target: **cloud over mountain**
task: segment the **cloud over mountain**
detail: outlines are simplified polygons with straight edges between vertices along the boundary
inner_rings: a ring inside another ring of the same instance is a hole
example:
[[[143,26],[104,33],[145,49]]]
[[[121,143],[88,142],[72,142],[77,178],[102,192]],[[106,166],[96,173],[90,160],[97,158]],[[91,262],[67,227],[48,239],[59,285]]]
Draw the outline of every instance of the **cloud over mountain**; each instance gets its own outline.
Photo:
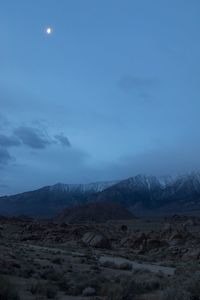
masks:
[[[125,91],[131,90],[135,89],[141,91],[141,90],[145,90],[154,85],[156,80],[153,78],[147,77],[143,77],[127,75],[128,76],[122,76],[118,82],[117,83],[118,87]]]
[[[0,147],[0,166],[2,165],[6,165],[12,158],[7,149],[3,148]]]
[[[47,146],[51,144],[51,142],[39,129],[30,127],[29,127],[22,126],[14,130],[14,134],[21,140],[23,144],[31,148],[36,149],[43,149],[47,147]]]
[[[55,139],[59,141],[59,143],[63,146],[70,147],[71,145],[70,141],[69,140],[66,136],[62,135],[55,135],[55,137],[54,135]]]
[[[20,145],[20,141],[14,136],[9,136],[2,134],[0,134],[0,146],[3,147],[9,147],[18,146]]]

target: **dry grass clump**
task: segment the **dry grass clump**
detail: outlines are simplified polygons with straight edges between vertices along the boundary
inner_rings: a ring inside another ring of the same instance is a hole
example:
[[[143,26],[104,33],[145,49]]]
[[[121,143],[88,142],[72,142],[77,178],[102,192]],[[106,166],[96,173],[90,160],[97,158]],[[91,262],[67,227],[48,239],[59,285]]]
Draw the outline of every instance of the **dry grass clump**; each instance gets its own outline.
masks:
[[[99,293],[101,289],[101,287],[106,281],[107,283],[107,279],[103,276],[94,272],[90,273],[86,272],[88,273],[83,272],[85,273],[75,273],[70,276],[68,282],[68,287],[67,294],[75,296],[81,295],[84,289],[88,287],[90,287],[94,289]]]
[[[198,266],[196,263],[196,266],[183,266],[178,271],[178,275],[180,275],[176,277],[168,288],[164,290],[162,297],[162,300],[200,300],[200,271],[198,270]],[[182,274],[179,272],[181,269],[182,273]]]
[[[200,271],[198,271],[194,273],[193,276],[190,277],[186,282],[185,286],[187,291],[190,293],[191,297],[192,300],[200,300]]]
[[[63,273],[54,269],[54,268],[50,266],[50,267],[45,268],[44,270],[40,271],[40,277],[45,280],[52,281],[61,281],[59,280],[63,277]]]
[[[30,292],[34,295],[41,295],[47,297],[49,299],[55,299],[55,298],[57,294],[57,290],[56,286],[52,285],[53,284],[49,282],[45,283],[40,281],[35,281],[37,282],[33,282],[30,288]]]
[[[106,261],[101,264],[101,265],[106,268],[118,269],[123,270],[132,270],[132,264],[127,262],[122,263],[118,264],[114,263],[116,262],[108,261]]]
[[[115,278],[115,282],[109,282],[105,285],[103,286],[102,291],[101,290],[103,296],[105,296],[109,297],[109,300],[130,300],[134,299],[135,296],[144,294],[149,292],[158,290],[161,287],[160,278],[155,276],[147,277],[144,272],[140,274],[134,275],[135,274],[129,275],[121,275]]]
[[[180,288],[170,288],[166,289],[163,293],[162,300],[192,300],[191,295],[190,297],[190,293],[187,292],[179,289]]]
[[[52,257],[51,261],[54,265],[55,264],[61,265],[64,261],[62,257],[58,256],[53,258]]]
[[[0,276],[0,299],[3,300],[20,300],[20,298],[16,290],[15,291],[15,287],[10,281],[10,280],[3,276]]]

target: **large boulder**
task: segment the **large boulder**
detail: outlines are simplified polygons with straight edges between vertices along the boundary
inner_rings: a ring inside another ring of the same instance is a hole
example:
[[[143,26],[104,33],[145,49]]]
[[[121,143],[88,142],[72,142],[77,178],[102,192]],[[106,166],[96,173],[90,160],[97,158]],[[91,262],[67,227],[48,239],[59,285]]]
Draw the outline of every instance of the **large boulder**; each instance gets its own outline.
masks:
[[[168,246],[168,244],[165,240],[155,239],[151,238],[153,239],[148,239],[146,244],[146,248],[147,250],[158,249],[162,247],[164,247]]]
[[[132,244],[132,248],[143,250],[146,249],[147,237],[148,236],[144,233],[140,233],[135,240],[133,240]]]
[[[88,232],[84,234],[82,238],[82,242],[87,245],[92,247],[101,248],[110,248],[111,246],[109,241],[103,234],[94,232]]]
[[[82,295],[87,297],[90,296],[94,296],[96,294],[96,290],[92,287],[87,287],[82,291]]]
[[[183,260],[189,261],[194,260],[200,260],[200,248],[196,248],[198,249],[188,249],[188,250],[183,256]]]

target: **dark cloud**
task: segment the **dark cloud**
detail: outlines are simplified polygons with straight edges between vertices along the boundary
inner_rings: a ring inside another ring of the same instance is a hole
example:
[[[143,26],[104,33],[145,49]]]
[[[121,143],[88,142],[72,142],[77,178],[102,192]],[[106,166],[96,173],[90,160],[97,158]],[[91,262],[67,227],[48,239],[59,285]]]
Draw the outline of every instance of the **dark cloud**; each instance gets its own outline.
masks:
[[[111,179],[121,179],[130,177],[139,174],[151,175],[160,176],[167,176],[165,175],[175,176],[179,174],[183,174],[193,172],[191,171],[199,172],[200,168],[199,154],[200,150],[200,142],[194,144],[188,143],[187,145],[183,142],[179,141],[179,145],[174,145],[168,146],[165,144],[150,150],[143,151],[134,155],[128,155],[120,157],[114,162],[105,164],[102,169],[102,177],[107,176],[104,178]]]
[[[0,165],[6,165],[12,158],[7,149],[3,148],[0,147]]]
[[[3,147],[9,147],[18,146],[20,145],[20,141],[14,136],[9,137],[3,134],[0,134],[0,146]]]
[[[31,148],[36,149],[44,149],[49,145],[52,143],[43,132],[42,132],[36,128],[22,126],[14,130],[14,134],[21,140],[23,144]]]
[[[0,189],[7,188],[8,186],[8,185],[1,183],[0,184]]]
[[[9,123],[7,119],[0,113],[0,128],[1,130],[6,127],[8,127]]]
[[[60,143],[60,144],[64,146],[69,147],[71,146],[71,144],[69,140],[66,136],[62,135],[56,135],[54,136],[56,140],[57,139]]]
[[[140,92],[150,87],[155,84],[155,79],[153,78],[145,78],[133,76],[123,76],[117,83],[118,87],[125,91],[127,91],[135,89],[140,91]]]
[[[72,147],[66,148],[58,146],[47,147],[46,151],[41,151],[36,155],[32,156],[31,151],[26,151],[26,149],[20,149],[19,153],[22,157],[18,156],[15,164],[9,164],[2,172],[0,167],[0,182],[9,186],[0,188],[0,195],[11,194],[36,189],[39,187],[54,184],[58,182],[68,183],[89,182],[94,180],[94,172],[96,175],[96,170],[93,170],[92,166],[88,163],[91,157],[88,153],[83,150]],[[10,176],[5,176],[6,173]]]

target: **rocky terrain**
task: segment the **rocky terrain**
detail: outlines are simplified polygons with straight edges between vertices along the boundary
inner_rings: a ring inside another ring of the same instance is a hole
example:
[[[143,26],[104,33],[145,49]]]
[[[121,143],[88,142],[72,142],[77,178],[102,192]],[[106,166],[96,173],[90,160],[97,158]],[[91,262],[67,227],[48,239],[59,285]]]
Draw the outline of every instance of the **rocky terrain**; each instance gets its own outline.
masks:
[[[128,220],[114,220],[101,223],[91,223],[69,224],[65,222],[47,221],[38,221],[25,217],[0,218],[0,299],[5,300],[40,300],[44,299],[73,300],[89,299],[98,300],[179,300],[200,299],[200,218],[191,216],[175,215],[171,217],[146,219],[142,218],[135,218]]]
[[[0,197],[0,215],[13,216],[26,215],[38,218],[45,218],[54,217],[65,209],[80,205],[82,206],[89,203],[104,202],[112,202],[122,206],[137,215],[168,214],[186,212],[190,211],[193,212],[200,211],[200,173],[189,174],[172,178],[166,177],[162,178],[140,175],[120,181],[86,184],[58,184],[51,186],[47,186],[37,190],[11,196],[6,196]]]

